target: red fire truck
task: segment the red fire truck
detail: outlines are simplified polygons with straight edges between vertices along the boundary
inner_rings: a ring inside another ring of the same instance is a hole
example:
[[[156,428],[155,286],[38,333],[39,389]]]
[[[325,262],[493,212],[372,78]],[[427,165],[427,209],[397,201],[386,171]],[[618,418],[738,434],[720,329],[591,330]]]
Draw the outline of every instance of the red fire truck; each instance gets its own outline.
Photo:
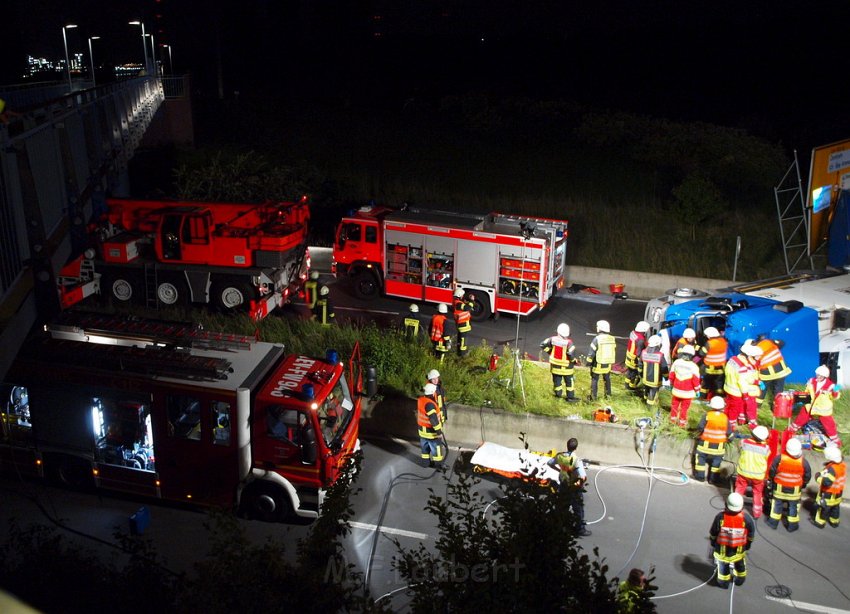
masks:
[[[358,347],[346,365],[330,350],[325,358],[285,354],[283,346],[230,336],[206,334],[192,326],[140,321],[103,325],[94,320],[78,325],[55,325],[26,343],[2,386],[2,439],[0,443],[0,468],[18,474],[53,478],[69,487],[93,487],[203,505],[237,506],[250,516],[274,522],[292,513],[307,518],[318,516],[326,488],[335,482],[348,456],[359,450],[359,422],[363,392]]]
[[[93,247],[68,263],[60,272],[58,280],[61,306],[66,308],[95,293],[101,293],[120,303],[136,303],[152,307],[194,303],[211,304],[225,311],[248,308],[255,319],[261,319],[276,307],[285,304],[301,287],[307,276],[309,264],[307,245],[309,206],[304,197],[296,203],[239,204],[107,199],[107,211],[99,222],[90,227],[90,239]]]
[[[475,215],[412,208],[398,209],[368,206],[341,220],[336,233],[332,263],[334,275],[353,277],[355,292],[362,298],[374,297],[382,291],[387,295],[420,301],[452,304],[452,291],[461,287],[474,300],[473,319],[480,320],[497,313],[528,314],[542,308],[564,284],[567,234],[567,221],[495,213]]]

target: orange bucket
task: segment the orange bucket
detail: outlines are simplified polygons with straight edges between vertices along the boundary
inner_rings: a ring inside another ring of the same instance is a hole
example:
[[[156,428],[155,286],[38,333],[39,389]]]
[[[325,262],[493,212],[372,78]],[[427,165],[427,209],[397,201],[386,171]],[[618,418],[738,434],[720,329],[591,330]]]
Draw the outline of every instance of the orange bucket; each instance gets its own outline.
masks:
[[[609,289],[612,294],[618,294],[623,292],[625,287],[625,285],[621,283],[615,283],[609,285]]]
[[[790,418],[792,415],[792,411],[795,399],[793,393],[789,392],[783,392],[776,395],[773,404],[773,413],[775,418]]]

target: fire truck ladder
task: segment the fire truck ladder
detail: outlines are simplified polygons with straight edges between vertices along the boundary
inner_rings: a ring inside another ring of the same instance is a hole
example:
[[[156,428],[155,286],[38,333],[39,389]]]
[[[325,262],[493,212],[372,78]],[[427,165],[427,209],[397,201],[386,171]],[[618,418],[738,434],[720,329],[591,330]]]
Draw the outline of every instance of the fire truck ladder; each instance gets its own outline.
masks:
[[[159,303],[157,299],[158,278],[156,264],[145,263],[144,268],[144,282],[145,300],[147,308],[159,308]]]
[[[774,189],[780,232],[782,240],[786,273],[791,274],[807,261],[809,269],[814,268],[811,254],[809,250],[809,221],[801,179],[796,149],[793,161],[780,182]]]

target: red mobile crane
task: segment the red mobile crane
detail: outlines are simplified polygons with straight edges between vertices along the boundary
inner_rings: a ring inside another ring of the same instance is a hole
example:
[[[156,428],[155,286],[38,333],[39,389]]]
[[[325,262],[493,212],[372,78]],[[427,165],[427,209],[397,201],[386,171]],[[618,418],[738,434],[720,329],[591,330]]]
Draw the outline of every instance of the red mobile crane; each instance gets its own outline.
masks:
[[[69,486],[98,488],[203,505],[238,505],[250,515],[269,521],[281,520],[291,512],[303,517],[317,517],[326,489],[336,481],[348,455],[359,450],[359,422],[363,392],[358,346],[346,365],[330,350],[325,358],[285,354],[283,346],[230,336],[206,334],[195,326],[137,320],[116,322],[93,317],[78,325],[54,325],[27,342],[0,388],[2,438],[0,442],[0,469],[34,477],[50,476]]]
[[[95,293],[101,293],[120,303],[134,302],[149,306],[197,303],[210,304],[227,311],[247,307],[254,319],[261,319],[278,306],[285,304],[302,286],[310,265],[307,243],[309,208],[306,197],[295,203],[236,204],[107,199],[107,211],[99,222],[90,228],[91,248],[67,264],[61,271],[58,279],[61,305],[66,308]]]

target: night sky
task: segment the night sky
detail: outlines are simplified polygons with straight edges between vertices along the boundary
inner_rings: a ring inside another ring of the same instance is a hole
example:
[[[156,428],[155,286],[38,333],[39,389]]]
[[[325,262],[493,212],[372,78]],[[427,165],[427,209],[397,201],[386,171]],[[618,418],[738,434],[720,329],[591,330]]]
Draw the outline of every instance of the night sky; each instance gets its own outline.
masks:
[[[69,32],[71,49],[84,50],[87,36],[100,35],[94,55],[108,62],[140,61],[141,33],[126,21],[143,18],[158,42],[172,44],[175,69],[192,72],[200,89],[216,90],[220,65],[225,94],[280,93],[345,100],[395,103],[413,96],[436,97],[475,90],[493,95],[573,99],[585,104],[680,119],[709,121],[727,125],[760,126],[786,140],[805,133],[806,138],[839,140],[850,136],[843,110],[847,79],[846,40],[850,3],[750,0],[702,2],[683,0],[595,0],[591,2],[536,0],[245,0],[230,3],[189,0],[123,0],[117,3],[100,0],[11,0],[3,22],[3,83],[14,83],[23,53],[62,56],[61,24],[75,22],[81,26]]]

